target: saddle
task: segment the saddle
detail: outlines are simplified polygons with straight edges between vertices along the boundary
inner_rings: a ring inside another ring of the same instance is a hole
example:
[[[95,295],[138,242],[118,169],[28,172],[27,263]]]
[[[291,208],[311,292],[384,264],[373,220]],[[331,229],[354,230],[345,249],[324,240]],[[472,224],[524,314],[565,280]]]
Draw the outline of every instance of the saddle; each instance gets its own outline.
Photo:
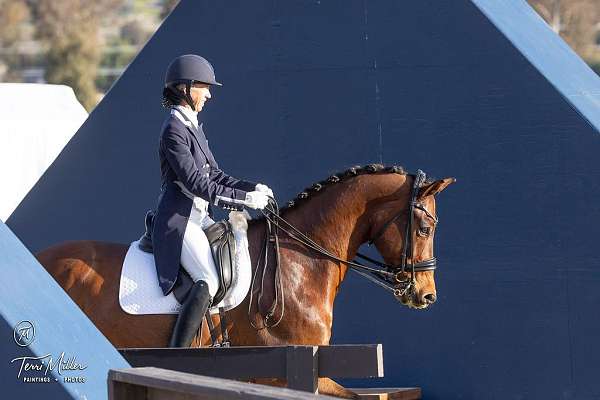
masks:
[[[212,305],[216,305],[221,302],[231,287],[233,280],[236,245],[234,234],[231,225],[228,221],[224,220],[215,223],[204,230],[209,243],[219,279],[219,288],[212,301]],[[183,303],[187,295],[193,284],[192,279],[184,268],[180,268],[173,292],[179,303]],[[149,253],[153,253],[152,240],[151,236],[154,219],[154,211],[151,210],[146,213],[145,220],[145,234],[140,238],[138,246],[142,251]]]

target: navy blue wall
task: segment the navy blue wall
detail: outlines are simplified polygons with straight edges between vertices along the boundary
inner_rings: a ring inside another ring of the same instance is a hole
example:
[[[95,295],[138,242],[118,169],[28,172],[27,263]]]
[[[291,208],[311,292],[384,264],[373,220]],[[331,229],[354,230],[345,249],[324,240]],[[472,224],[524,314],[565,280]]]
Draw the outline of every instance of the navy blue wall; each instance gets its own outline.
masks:
[[[439,228],[435,244],[440,266],[437,276],[439,302],[427,311],[409,311],[369,283],[350,275],[337,301],[333,341],[339,343],[382,342],[385,350],[385,385],[422,385],[426,399],[594,399],[600,397],[600,383],[597,379],[600,351],[594,340],[600,336],[596,307],[600,302],[600,258],[596,250],[599,227],[600,166],[596,158],[600,145],[597,128],[599,81],[521,0],[508,3],[485,1],[296,1],[212,2],[184,0],[134,61],[57,160],[9,220],[9,225],[33,251],[62,240],[89,238],[128,242],[140,235],[144,210],[154,206],[159,184],[157,137],[165,113],[159,106],[163,71],[172,57],[192,51],[211,59],[223,88],[216,88],[202,115],[213,151],[228,173],[268,183],[284,201],[310,183],[349,165],[378,162],[422,169],[436,177],[457,176],[458,182],[438,197]]]

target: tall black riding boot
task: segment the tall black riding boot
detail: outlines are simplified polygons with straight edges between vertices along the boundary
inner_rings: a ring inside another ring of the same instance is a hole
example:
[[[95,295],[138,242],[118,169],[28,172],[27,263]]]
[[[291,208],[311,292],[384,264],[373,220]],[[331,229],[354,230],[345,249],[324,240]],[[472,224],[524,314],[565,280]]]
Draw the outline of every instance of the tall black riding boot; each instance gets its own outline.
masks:
[[[205,281],[198,281],[194,283],[182,305],[169,343],[169,347],[189,347],[200,326],[202,320],[210,303],[211,299],[209,292],[208,285]]]

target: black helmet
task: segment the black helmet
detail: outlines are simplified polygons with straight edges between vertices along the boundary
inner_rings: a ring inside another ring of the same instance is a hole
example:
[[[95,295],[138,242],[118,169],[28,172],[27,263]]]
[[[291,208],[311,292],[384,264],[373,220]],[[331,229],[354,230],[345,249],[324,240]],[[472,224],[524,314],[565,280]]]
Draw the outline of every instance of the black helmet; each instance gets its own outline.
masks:
[[[165,77],[165,87],[179,83],[186,83],[199,82],[214,85],[222,86],[221,83],[216,82],[213,68],[207,60],[200,56],[192,54],[187,54],[175,58],[170,64],[167,69]]]
[[[205,84],[222,86],[221,83],[216,82],[213,68],[207,60],[200,56],[192,54],[188,54],[177,57],[171,62],[166,71],[163,92],[163,99],[162,103],[164,107],[169,108],[183,101],[187,102],[190,107],[195,110],[193,100],[190,95],[192,85],[195,82],[205,83]],[[185,84],[185,91],[179,89],[175,86],[182,83]]]

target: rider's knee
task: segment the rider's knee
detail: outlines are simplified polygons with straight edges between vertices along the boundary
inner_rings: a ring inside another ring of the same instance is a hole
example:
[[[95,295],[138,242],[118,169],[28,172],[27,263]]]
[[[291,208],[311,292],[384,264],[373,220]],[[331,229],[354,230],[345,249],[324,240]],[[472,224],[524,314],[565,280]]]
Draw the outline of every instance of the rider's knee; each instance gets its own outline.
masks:
[[[205,286],[209,293],[211,297],[214,297],[219,287],[219,281],[217,277],[218,276],[209,275],[204,277],[202,278],[204,279],[197,281],[199,282],[203,282],[204,287]]]
[[[207,282],[203,280],[199,280],[193,283],[193,285],[189,292],[191,296],[198,298],[207,297],[205,296],[210,296],[209,286]]]

